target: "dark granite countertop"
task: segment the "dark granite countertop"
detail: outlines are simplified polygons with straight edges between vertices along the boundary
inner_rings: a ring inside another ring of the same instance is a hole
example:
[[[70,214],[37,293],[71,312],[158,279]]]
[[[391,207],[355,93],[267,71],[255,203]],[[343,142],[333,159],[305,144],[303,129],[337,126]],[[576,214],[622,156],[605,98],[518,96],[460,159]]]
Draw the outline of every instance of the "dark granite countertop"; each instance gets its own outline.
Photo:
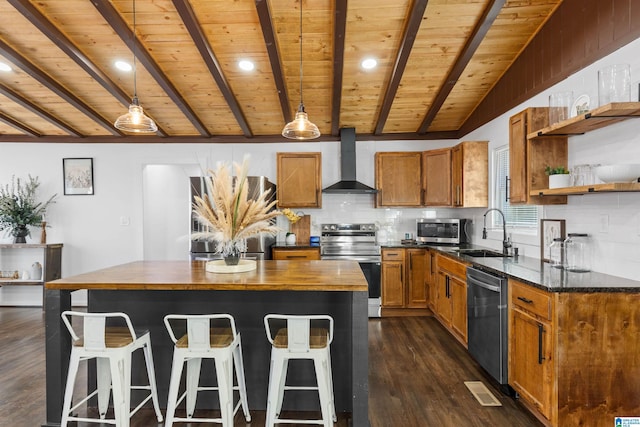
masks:
[[[553,292],[621,292],[640,293],[640,281],[628,279],[592,271],[583,273],[571,272],[555,268],[537,258],[521,256],[515,257],[472,257],[456,252],[457,249],[490,249],[481,246],[468,244],[457,246],[427,245],[404,245],[399,242],[390,242],[381,246],[385,248],[426,248],[433,249],[463,261],[471,263],[474,267],[487,272],[515,279],[543,290]]]

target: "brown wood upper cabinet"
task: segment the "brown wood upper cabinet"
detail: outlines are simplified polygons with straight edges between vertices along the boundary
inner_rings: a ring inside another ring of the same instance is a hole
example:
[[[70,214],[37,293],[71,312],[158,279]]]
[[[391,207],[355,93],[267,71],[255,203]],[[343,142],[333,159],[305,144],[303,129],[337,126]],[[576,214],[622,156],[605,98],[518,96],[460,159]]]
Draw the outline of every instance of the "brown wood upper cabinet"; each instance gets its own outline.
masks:
[[[452,205],[455,207],[488,207],[488,141],[466,141],[459,144],[452,149]]]
[[[321,194],[322,187],[321,178],[321,153],[317,152],[312,152],[308,153],[277,153],[277,191],[278,207],[283,208],[287,207],[292,208],[321,208],[322,195]]]
[[[488,207],[488,141],[466,141],[450,148],[425,151],[423,155],[423,171],[424,205],[429,206],[478,207]]]
[[[452,186],[451,188],[452,169],[451,158],[452,148],[443,148],[445,149],[430,150],[423,153],[423,167],[424,171],[423,176],[424,200],[424,205],[429,206],[452,206]]]
[[[484,207],[488,206],[488,141],[465,141],[454,147],[418,152],[384,152],[376,153],[376,186],[379,191],[376,200],[376,207],[391,206],[417,207],[423,206]]]
[[[422,198],[421,181],[422,183],[422,152],[379,152],[375,154],[375,173],[376,187],[378,191],[376,198],[376,207],[386,206],[409,207],[417,207],[421,206]]]
[[[548,125],[548,107],[530,107],[510,117],[509,126],[509,159],[510,167],[508,187],[509,200],[510,204],[567,204],[567,196],[553,196],[549,197],[531,196],[530,191],[548,189],[548,178],[545,173],[546,166],[556,167],[561,166],[567,167],[568,161],[568,141],[566,136],[553,136],[528,140],[527,135]]]

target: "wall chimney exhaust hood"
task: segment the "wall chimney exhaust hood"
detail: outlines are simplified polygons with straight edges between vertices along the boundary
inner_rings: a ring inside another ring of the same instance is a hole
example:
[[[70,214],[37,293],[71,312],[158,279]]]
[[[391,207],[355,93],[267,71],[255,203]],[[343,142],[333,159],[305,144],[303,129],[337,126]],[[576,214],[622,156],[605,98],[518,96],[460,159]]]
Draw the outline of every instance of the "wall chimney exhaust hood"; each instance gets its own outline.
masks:
[[[356,180],[356,160],[355,143],[356,141],[355,128],[340,128],[341,146],[341,180],[338,182],[322,190],[323,193],[359,194],[373,194],[378,193],[376,189],[368,186]]]

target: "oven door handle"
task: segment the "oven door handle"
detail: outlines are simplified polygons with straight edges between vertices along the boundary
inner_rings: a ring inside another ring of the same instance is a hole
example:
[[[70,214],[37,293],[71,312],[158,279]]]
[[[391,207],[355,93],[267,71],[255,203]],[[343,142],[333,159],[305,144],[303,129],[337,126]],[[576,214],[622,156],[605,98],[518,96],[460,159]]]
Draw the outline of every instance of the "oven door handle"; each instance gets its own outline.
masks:
[[[478,286],[491,291],[499,293],[501,290],[500,286],[495,286],[478,280],[468,276],[467,281],[468,285],[471,284]]]

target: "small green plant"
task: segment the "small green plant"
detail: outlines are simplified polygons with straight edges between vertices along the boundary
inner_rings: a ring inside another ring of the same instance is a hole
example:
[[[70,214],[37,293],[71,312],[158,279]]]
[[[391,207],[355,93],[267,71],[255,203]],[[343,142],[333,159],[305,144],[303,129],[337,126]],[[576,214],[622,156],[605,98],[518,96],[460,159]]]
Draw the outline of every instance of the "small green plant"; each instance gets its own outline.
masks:
[[[16,237],[25,236],[29,234],[28,226],[33,226],[40,225],[47,208],[50,204],[54,202],[55,194],[44,202],[38,202],[36,198],[36,193],[40,184],[37,177],[33,178],[30,174],[27,180],[22,180],[13,176],[11,183],[0,187],[0,230],[8,230],[12,236]]]
[[[568,174],[571,172],[563,166],[561,166],[553,168],[549,166],[548,165],[545,169],[545,174],[548,175],[564,174]]]

